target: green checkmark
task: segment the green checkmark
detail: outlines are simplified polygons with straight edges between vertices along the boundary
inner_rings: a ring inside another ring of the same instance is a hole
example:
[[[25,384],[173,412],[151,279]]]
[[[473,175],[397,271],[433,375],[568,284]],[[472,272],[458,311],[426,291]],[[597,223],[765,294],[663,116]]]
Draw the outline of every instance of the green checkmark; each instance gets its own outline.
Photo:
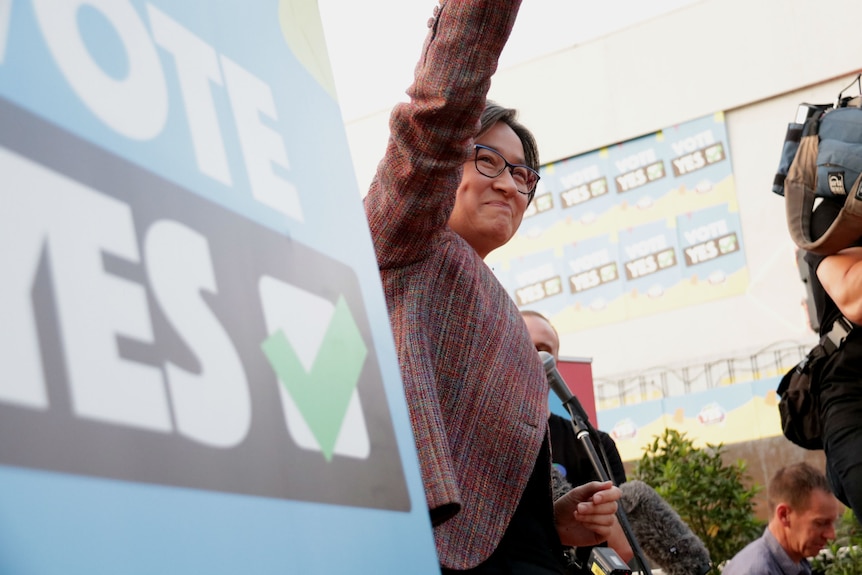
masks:
[[[298,407],[328,462],[332,459],[336,441],[344,420],[349,402],[356,387],[367,353],[367,349],[357,326],[344,299],[341,295],[338,300],[329,326],[310,371],[306,371],[282,330],[278,330],[262,342],[261,346],[280,381]]]

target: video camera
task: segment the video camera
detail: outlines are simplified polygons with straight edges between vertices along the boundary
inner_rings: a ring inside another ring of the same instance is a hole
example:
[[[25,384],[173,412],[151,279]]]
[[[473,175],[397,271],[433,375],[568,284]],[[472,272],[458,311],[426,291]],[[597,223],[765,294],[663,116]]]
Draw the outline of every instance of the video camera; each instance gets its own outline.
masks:
[[[788,125],[778,169],[773,184],[773,192],[785,197],[788,227],[792,238],[800,249],[823,255],[830,255],[848,246],[862,235],[862,132],[862,73],[850,85],[840,92],[834,104],[801,104],[794,121]],[[843,204],[839,214],[827,231],[817,239],[811,239],[810,221],[816,198],[823,198]],[[854,83],[858,85],[860,95],[847,97],[843,95]]]

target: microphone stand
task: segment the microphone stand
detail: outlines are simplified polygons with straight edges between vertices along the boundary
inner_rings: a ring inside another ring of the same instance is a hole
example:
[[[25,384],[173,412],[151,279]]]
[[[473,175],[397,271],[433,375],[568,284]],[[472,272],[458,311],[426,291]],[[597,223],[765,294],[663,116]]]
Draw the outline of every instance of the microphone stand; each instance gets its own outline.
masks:
[[[586,450],[593,467],[596,473],[602,482],[611,481],[608,471],[600,459],[590,436],[591,432],[595,431],[590,424],[586,412],[575,395],[571,394],[562,404],[569,414],[576,437],[582,444]],[[618,505],[616,515],[625,536],[633,552],[635,558],[640,567],[640,572],[645,575],[653,575],[647,562],[644,558],[644,554],[632,532],[631,528],[622,506]]]

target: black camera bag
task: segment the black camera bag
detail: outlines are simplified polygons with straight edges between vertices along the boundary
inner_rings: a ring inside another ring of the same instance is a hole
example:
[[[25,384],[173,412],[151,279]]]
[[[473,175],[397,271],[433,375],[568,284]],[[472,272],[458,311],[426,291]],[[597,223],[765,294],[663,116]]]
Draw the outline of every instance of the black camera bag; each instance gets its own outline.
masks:
[[[795,444],[810,450],[823,450],[822,437],[822,427],[819,394],[819,388],[824,370],[831,357],[839,351],[845,339],[852,329],[852,324],[841,315],[834,323],[830,331],[822,337],[819,343],[813,347],[802,361],[783,376],[776,391],[779,397],[779,409],[782,431],[786,438]]]

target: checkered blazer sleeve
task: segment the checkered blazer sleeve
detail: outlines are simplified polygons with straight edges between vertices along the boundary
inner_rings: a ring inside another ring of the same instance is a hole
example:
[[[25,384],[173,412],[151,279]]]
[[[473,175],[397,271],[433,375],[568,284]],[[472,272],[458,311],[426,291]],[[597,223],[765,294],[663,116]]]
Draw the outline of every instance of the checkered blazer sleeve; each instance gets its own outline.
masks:
[[[404,266],[422,260],[433,247],[436,237],[445,229],[452,210],[464,163],[468,158],[498,59],[512,28],[520,0],[449,0],[436,9],[420,60],[415,69],[414,81],[408,90],[409,102],[396,105],[390,117],[390,136],[384,158],[380,164],[365,200],[365,206],[380,269]]]

